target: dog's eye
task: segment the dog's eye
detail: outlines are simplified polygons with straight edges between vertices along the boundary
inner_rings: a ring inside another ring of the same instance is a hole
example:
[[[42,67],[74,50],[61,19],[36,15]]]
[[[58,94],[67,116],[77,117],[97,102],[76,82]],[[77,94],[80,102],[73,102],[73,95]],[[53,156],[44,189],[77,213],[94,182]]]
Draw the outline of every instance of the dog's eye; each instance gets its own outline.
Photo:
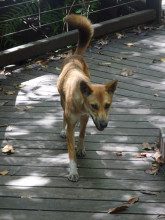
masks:
[[[110,104],[106,103],[105,105],[105,109],[108,109],[110,106]]]
[[[96,110],[98,110],[98,108],[97,104],[91,104],[92,108]]]

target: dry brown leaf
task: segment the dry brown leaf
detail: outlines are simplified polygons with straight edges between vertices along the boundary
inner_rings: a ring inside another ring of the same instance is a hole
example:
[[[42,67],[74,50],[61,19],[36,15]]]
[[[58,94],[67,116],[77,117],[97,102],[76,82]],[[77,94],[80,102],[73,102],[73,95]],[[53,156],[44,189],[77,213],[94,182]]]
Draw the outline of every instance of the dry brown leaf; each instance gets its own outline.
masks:
[[[62,70],[58,67],[54,68],[59,71]]]
[[[165,214],[161,214],[157,216],[157,219],[164,218],[165,218]]]
[[[147,158],[152,156],[152,154],[151,153],[143,152],[145,153],[140,153],[135,155],[136,158],[145,158],[146,157]]]
[[[28,109],[32,109],[36,107],[33,106],[26,106],[27,111]]]
[[[116,33],[117,40],[118,39],[122,39],[124,36],[124,34],[118,33]]]
[[[127,204],[133,204],[139,201],[139,198],[137,197],[133,198],[132,198],[125,203]]]
[[[158,195],[160,193],[158,192],[147,191],[149,190],[145,191],[141,191],[141,193],[149,195]]]
[[[122,156],[122,152],[118,152],[117,151],[116,156]]]
[[[7,101],[3,101],[5,102],[0,102],[0,106],[3,106],[9,102]]]
[[[95,45],[94,47],[98,49],[99,50],[103,48],[100,46]]]
[[[121,206],[114,208],[110,208],[108,211],[109,214],[114,213],[125,210],[126,209],[130,207],[127,206]]]
[[[100,55],[105,55],[100,51],[97,53]]]
[[[26,111],[26,108],[22,108],[17,106],[13,107],[17,110],[22,111]]]
[[[16,93],[16,91],[5,91],[4,94],[8,95],[12,95]]]
[[[129,69],[124,69],[120,71],[120,75],[122,76],[126,76],[125,77],[134,75],[133,71]]]
[[[145,170],[145,173],[152,175],[157,175],[159,171],[159,169],[157,168],[153,168],[155,169],[149,170],[150,169]]]
[[[39,60],[34,63],[39,64],[40,64],[44,65],[48,63],[48,59],[44,59],[46,60]]]
[[[143,142],[142,146],[142,150],[152,150],[152,148],[148,142]]]
[[[133,43],[125,43],[123,44],[130,47],[136,45]]]
[[[153,157],[156,161],[156,162],[160,163],[164,163],[164,160],[162,155],[159,150],[158,148],[156,152],[153,156]]]
[[[97,43],[98,44],[103,45],[107,45],[109,41],[107,40],[100,39]]]
[[[9,153],[14,153],[15,151],[12,145],[8,144],[6,146],[2,148],[2,153],[6,153],[11,154]]]
[[[0,172],[0,175],[3,175],[4,176],[8,174],[9,172],[9,170],[4,170]]]
[[[27,199],[32,198],[30,196],[26,195],[22,195],[21,198],[23,199]]]
[[[161,61],[157,59],[153,59],[152,62],[153,63],[157,63]]]

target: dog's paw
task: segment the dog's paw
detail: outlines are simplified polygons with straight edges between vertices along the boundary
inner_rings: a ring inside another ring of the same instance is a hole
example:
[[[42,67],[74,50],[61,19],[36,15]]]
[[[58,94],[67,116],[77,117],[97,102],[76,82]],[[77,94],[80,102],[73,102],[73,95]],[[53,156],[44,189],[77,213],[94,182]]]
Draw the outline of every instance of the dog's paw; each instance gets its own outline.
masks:
[[[83,147],[83,149],[81,149],[77,147],[76,150],[76,155],[79,157],[85,157],[86,155],[86,151]]]
[[[64,128],[62,131],[61,129],[60,137],[62,138],[66,138],[66,130]]]
[[[79,175],[77,174],[69,174],[68,179],[69,181],[76,182],[79,180]]]

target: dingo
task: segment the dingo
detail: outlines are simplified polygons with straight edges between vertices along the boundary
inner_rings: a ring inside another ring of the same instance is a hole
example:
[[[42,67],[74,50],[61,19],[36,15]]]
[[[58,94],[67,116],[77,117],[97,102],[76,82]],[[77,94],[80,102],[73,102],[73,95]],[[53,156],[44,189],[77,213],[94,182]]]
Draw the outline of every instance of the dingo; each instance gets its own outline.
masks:
[[[90,74],[87,65],[84,60],[83,56],[88,46],[93,35],[93,29],[90,21],[86,17],[72,14],[65,17],[65,22],[79,30],[79,39],[77,48],[74,54],[66,57],[62,65],[62,70],[57,83],[58,90],[60,94],[61,102],[64,111],[63,128],[60,135],[64,138],[66,134],[67,139],[69,155],[70,163],[70,173],[68,179],[74,182],[78,181],[79,177],[77,169],[76,158],[76,154],[81,157],[84,157],[86,153],[85,151],[84,142],[85,131],[89,116],[91,116],[95,125],[97,129],[101,131],[107,127],[108,121],[108,114],[112,101],[113,96],[116,89],[118,80],[114,80],[104,85],[90,83]],[[75,149],[74,129],[77,122],[80,122],[80,132],[77,146]]]

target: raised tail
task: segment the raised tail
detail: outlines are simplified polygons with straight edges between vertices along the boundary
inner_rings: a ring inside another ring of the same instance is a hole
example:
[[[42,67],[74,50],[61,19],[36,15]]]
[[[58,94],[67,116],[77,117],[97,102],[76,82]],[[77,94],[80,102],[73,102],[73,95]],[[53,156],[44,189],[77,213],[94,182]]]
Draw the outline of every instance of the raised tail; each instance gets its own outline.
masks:
[[[79,31],[79,38],[78,45],[76,49],[75,54],[81,55],[83,56],[88,46],[93,35],[94,31],[92,27],[92,25],[89,19],[88,19],[84,16],[72,14],[65,16],[65,22],[72,26],[73,27],[78,29]]]

